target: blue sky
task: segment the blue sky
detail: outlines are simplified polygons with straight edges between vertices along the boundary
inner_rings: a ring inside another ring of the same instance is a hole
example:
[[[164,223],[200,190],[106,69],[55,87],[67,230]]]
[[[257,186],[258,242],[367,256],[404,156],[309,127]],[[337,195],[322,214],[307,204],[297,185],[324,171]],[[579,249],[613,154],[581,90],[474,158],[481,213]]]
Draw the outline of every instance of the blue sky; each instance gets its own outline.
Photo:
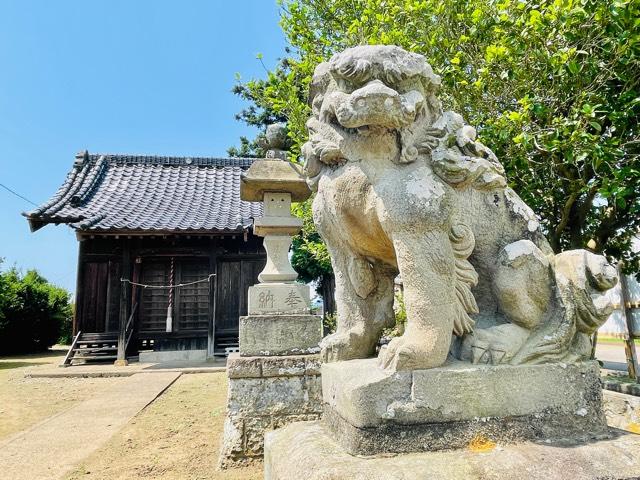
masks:
[[[271,68],[284,52],[285,41],[278,25],[279,15],[275,0],[189,1],[129,0],[0,0],[0,182],[37,203],[47,200],[61,183],[72,164],[75,153],[86,148],[93,153],[124,153],[178,155],[224,156],[228,147],[237,143],[240,135],[253,136],[256,132],[233,119],[244,103],[230,92],[237,72],[245,79],[264,76],[265,70],[255,56],[262,52],[264,63]],[[0,257],[4,258],[3,269],[15,265],[22,269],[36,268],[51,281],[72,291],[75,287],[77,244],[74,232],[66,226],[49,226],[30,234],[26,220],[19,214],[33,206],[0,188]]]

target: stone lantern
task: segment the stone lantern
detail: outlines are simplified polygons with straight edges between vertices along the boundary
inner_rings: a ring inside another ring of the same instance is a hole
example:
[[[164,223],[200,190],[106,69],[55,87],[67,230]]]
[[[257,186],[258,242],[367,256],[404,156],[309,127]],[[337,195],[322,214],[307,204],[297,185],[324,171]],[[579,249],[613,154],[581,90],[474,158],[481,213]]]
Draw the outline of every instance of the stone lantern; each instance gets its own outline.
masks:
[[[310,315],[310,287],[296,282],[297,274],[291,265],[288,254],[292,238],[302,228],[302,220],[291,215],[291,202],[305,201],[311,194],[303,175],[301,166],[287,161],[284,146],[286,135],[284,125],[271,125],[267,130],[266,145],[269,149],[266,159],[254,162],[241,179],[241,199],[247,201],[262,201],[264,205],[264,216],[254,220],[254,233],[263,237],[267,256],[266,266],[258,277],[260,283],[249,288],[248,299],[248,316],[240,319],[240,355],[280,355],[316,352],[322,333],[321,321],[318,316]]]
[[[292,236],[302,228],[302,221],[292,216],[290,210],[291,202],[303,201],[311,195],[299,165],[287,162],[285,149],[286,131],[282,124],[268,127],[266,138],[267,158],[255,161],[242,178],[241,198],[246,201],[262,201],[264,205],[264,216],[254,220],[254,233],[263,237],[267,256],[265,268],[259,275],[259,283],[249,288],[248,301],[248,315],[240,318],[239,335],[239,353],[230,354],[226,364],[229,382],[228,405],[219,463],[222,468],[244,465],[248,460],[262,457],[265,432],[294,421],[319,419],[322,412],[319,347],[322,336],[322,318],[310,313],[309,286],[296,282],[297,276],[290,263],[288,255]]]

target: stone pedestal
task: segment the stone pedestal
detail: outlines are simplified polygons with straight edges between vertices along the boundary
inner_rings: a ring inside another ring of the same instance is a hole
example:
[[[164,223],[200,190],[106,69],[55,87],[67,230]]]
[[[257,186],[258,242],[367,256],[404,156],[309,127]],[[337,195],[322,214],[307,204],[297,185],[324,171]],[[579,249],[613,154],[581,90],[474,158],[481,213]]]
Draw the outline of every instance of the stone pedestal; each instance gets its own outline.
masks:
[[[318,353],[319,349],[318,344],[322,338],[322,324],[321,317],[313,315],[256,315],[252,316],[240,317],[239,337],[240,355],[245,356],[296,355]]]
[[[588,439],[607,433],[606,421],[601,408],[602,394],[597,362],[515,366],[501,365],[497,366],[479,365],[457,362],[434,369],[387,373],[378,367],[376,358],[326,364],[322,368],[322,377],[325,425],[337,442],[351,455],[368,455],[462,448],[479,436],[495,442],[510,443],[527,440]]]
[[[518,478],[533,480],[587,480],[640,478],[640,436],[607,427],[601,406],[602,396],[597,362],[516,366],[477,366],[457,362],[438,368],[389,374],[378,368],[375,359],[368,359],[322,365],[323,421],[294,423],[265,435],[265,480],[343,480],[481,479],[504,480]]]
[[[608,433],[610,438],[578,443],[574,441],[523,443],[480,447],[469,446],[455,450],[363,457],[349,455],[335,440],[331,432],[326,429],[321,422],[298,422],[268,433],[265,440],[265,480],[437,480],[512,480],[516,479],[539,480],[624,480],[640,478],[640,436],[612,429]]]
[[[227,363],[227,374],[229,379],[227,412],[219,463],[221,468],[237,466],[262,457],[265,432],[298,421],[319,419],[322,411],[319,350],[318,344],[322,337],[322,317],[307,314],[265,315],[251,315],[240,318],[239,338],[240,352],[229,356]],[[307,286],[299,285],[308,290]]]
[[[281,427],[289,423],[294,422],[319,419],[322,411],[322,404],[320,374],[320,361],[317,355],[258,357],[241,357],[238,353],[229,355],[227,363],[227,371],[229,382],[227,414],[219,463],[222,468],[242,465],[253,460],[262,458],[265,432]]]

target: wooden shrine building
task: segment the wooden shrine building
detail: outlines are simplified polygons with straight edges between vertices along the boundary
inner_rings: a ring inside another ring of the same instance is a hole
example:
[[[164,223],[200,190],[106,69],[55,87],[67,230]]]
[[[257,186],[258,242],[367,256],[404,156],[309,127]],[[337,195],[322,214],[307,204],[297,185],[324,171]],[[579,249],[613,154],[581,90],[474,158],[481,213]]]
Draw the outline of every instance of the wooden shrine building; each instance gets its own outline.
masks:
[[[50,223],[68,225],[75,230],[79,244],[75,318],[73,324],[74,344],[65,363],[98,358],[112,360],[166,354],[166,358],[210,358],[237,349],[239,316],[246,314],[248,287],[254,284],[267,259],[260,238],[252,234],[252,219],[262,215],[262,204],[240,200],[240,176],[254,160],[241,158],[196,158],[116,155],[96,155],[85,152],[76,156],[75,162],[64,183],[48,202],[25,214],[32,232]]]

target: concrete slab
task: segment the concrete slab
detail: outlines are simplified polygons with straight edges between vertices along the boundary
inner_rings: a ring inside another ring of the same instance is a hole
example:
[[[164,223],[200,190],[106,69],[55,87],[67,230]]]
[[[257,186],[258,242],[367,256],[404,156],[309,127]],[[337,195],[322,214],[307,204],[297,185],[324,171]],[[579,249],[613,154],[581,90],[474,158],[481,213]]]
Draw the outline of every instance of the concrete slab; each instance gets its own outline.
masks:
[[[158,351],[144,351],[139,353],[139,361],[142,363],[157,363],[178,362],[182,361],[187,362],[206,362],[207,358],[207,352],[206,348],[201,350],[180,350]]]
[[[393,456],[361,457],[348,455],[324,429],[320,422],[298,422],[265,434],[265,480],[296,480],[302,478],[309,480],[412,480],[416,479],[463,480],[505,480],[510,479],[545,480],[568,480],[625,479],[640,478],[640,435],[612,430],[612,439],[596,441],[589,443],[563,443],[551,444],[530,442],[508,445],[486,443],[457,450],[404,454]]]
[[[209,373],[222,372],[226,371],[226,359],[214,362],[210,361],[203,362],[183,361],[177,361],[154,363],[133,362],[126,366],[116,366],[109,364],[76,365],[66,368],[61,368],[54,366],[47,368],[40,368],[36,371],[29,371],[25,373],[25,377],[32,378],[85,378],[108,377],[128,377],[140,373],[156,373],[177,372],[185,374],[198,373]]]
[[[126,379],[95,397],[75,405],[69,409],[51,417],[32,427],[0,442],[0,460],[2,478],[17,480],[54,480],[60,478],[77,464],[102,445],[134,416],[154,400],[180,376],[181,372],[164,372],[155,374],[139,373]]]

